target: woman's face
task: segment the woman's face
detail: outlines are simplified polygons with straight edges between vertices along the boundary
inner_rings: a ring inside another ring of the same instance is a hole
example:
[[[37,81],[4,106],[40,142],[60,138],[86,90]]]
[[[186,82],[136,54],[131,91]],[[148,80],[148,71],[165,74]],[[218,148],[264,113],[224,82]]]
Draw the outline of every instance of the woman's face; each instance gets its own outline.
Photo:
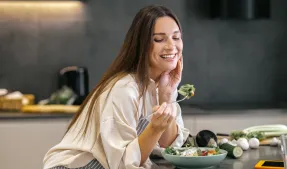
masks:
[[[170,17],[165,17],[157,18],[154,29],[154,33],[152,37],[153,42],[152,44],[152,48],[150,58],[150,68],[151,70],[150,75],[154,77],[158,76],[162,73],[166,71],[170,71],[176,68],[179,57],[182,55],[183,43],[181,37],[181,33],[179,28],[176,22]]]

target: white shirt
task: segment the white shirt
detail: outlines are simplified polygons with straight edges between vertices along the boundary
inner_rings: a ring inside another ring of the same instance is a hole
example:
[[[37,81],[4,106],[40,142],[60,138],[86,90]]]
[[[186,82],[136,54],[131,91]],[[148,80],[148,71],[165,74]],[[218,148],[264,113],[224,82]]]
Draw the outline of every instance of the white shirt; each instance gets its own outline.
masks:
[[[143,166],[140,166],[141,156],[140,148],[138,143],[137,126],[141,117],[144,117],[152,113],[152,107],[158,104],[158,98],[156,85],[152,79],[147,91],[145,101],[145,112],[143,108],[143,99],[139,97],[139,90],[136,81],[132,75],[127,75],[118,81],[112,89],[108,96],[109,89],[99,96],[99,106],[95,106],[92,112],[87,132],[85,137],[82,137],[82,131],[81,129],[85,121],[87,114],[88,106],[86,106],[76,122],[63,138],[61,142],[49,150],[44,157],[44,169],[46,169],[61,165],[71,168],[75,168],[84,166],[89,163],[92,159],[96,158],[101,163],[104,168],[117,169],[127,168],[127,169],[150,168],[152,165],[148,159]],[[180,106],[176,103],[173,103],[173,107],[177,112],[176,120],[178,127],[178,136],[172,144],[171,146],[179,147],[183,145],[189,134],[189,131],[184,126],[182,119]],[[156,145],[153,152],[154,153],[160,154],[160,149],[159,145]],[[90,99],[87,105],[93,104]],[[176,100],[177,92],[173,99]]]

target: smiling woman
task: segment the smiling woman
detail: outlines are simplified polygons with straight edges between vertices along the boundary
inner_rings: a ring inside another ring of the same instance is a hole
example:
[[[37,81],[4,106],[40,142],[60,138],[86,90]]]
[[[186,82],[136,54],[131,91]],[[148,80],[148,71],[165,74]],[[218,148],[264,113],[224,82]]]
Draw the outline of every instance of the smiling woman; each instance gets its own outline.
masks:
[[[159,77],[160,73],[161,73],[166,70],[172,70],[176,68],[178,60],[179,60],[182,55],[183,43],[181,37],[181,33],[177,24],[172,18],[165,16],[167,17],[162,17],[158,19],[155,25],[153,36],[153,46],[151,56],[151,71],[152,73],[151,78],[155,77]]]
[[[86,99],[70,124],[62,141],[47,152],[44,159],[44,169],[77,168],[77,167],[86,168],[126,169],[149,168],[155,165],[148,159],[151,153],[159,152],[163,148],[170,146],[175,147],[181,147],[187,139],[189,132],[184,126],[181,114],[181,110],[179,104],[175,102],[177,95],[177,89],[181,79],[183,66],[182,57],[183,43],[181,37],[181,29],[180,24],[176,16],[167,7],[153,5],[142,8],[136,15],[127,33],[121,49],[118,55],[99,83]],[[152,114],[151,120],[147,120],[145,117]]]

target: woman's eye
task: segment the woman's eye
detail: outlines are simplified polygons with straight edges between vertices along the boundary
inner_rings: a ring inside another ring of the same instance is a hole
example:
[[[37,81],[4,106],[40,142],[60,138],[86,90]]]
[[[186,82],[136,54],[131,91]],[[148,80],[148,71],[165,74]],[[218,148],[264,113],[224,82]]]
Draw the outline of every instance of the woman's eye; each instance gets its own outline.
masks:
[[[164,40],[162,39],[154,39],[155,42],[162,42]]]
[[[176,40],[180,40],[180,37],[175,37],[172,39]]]

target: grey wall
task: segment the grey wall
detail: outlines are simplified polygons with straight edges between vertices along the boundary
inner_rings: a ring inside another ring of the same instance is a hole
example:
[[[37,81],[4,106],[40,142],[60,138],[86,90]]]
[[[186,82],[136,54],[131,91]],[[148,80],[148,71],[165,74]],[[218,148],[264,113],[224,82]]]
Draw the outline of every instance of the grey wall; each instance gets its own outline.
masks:
[[[169,0],[162,0],[155,3],[167,5],[177,14],[182,23],[184,31],[184,71],[182,83],[192,83],[196,85],[196,97],[182,103],[209,108],[226,107],[277,107],[286,105],[287,99],[287,89],[285,85],[287,81],[287,67],[285,67],[287,50],[287,2],[283,0],[272,1],[272,18],[268,20],[244,21],[228,20],[230,21],[208,19],[203,12],[205,8],[204,0],[181,0],[177,1]],[[8,88],[14,90],[19,90],[25,93],[35,93],[38,100],[48,97],[57,87],[57,71],[62,67],[72,65],[86,66],[89,70],[91,88],[96,85],[102,75],[118,52],[128,28],[136,12],[143,6],[155,2],[150,0],[141,1],[127,0],[116,1],[106,0],[98,1],[88,0],[83,7],[70,10],[65,10],[53,7],[25,7],[17,8],[0,5],[0,87]]]

